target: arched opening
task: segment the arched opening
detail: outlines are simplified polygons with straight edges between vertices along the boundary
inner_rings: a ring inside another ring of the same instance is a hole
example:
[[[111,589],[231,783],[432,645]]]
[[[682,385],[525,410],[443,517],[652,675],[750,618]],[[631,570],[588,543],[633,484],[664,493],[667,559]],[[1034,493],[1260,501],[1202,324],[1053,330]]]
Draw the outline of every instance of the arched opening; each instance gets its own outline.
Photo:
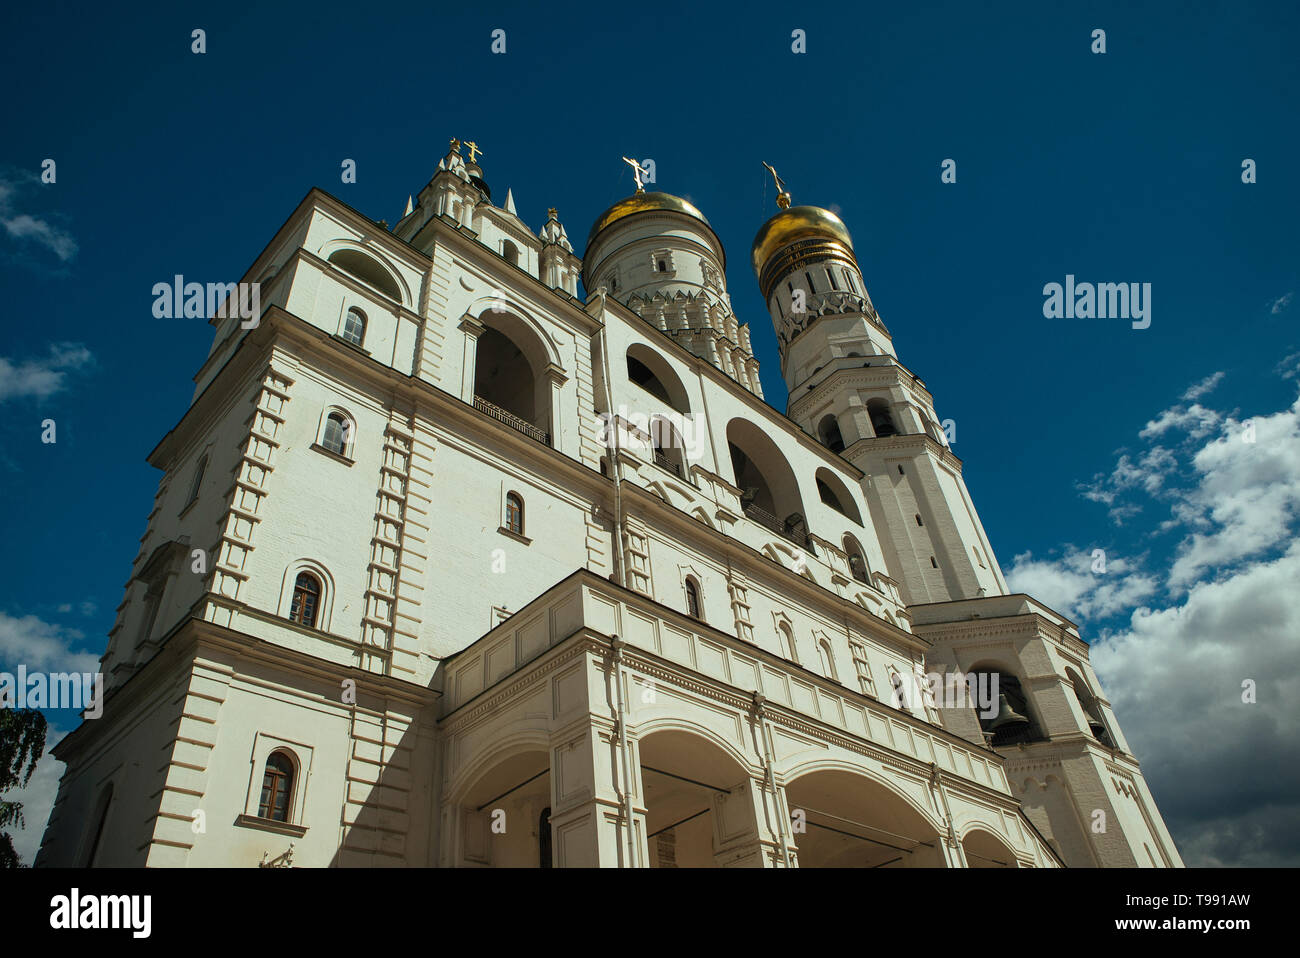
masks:
[[[741,505],[747,517],[780,535],[811,551],[812,548],[797,480],[787,461],[771,438],[750,420],[736,418],[727,425],[727,437],[735,485],[742,490]]]
[[[539,868],[549,868],[553,867],[551,817],[551,809],[548,805],[540,814],[538,826],[538,836]]]
[[[828,414],[820,420],[817,428],[820,442],[833,452],[838,453],[842,452],[845,446],[837,418],[833,414]]]
[[[1071,683],[1075,697],[1086,718],[1090,732],[1098,741],[1107,747],[1113,747],[1110,735],[1100,707],[1084,679],[1071,668],[1066,668],[1066,675]]]
[[[479,336],[476,349],[474,388],[474,405],[481,411],[540,442],[550,444],[551,414],[551,386],[545,372],[550,360],[545,348],[523,321],[507,313],[494,313],[489,310],[479,318],[486,327]]]
[[[627,374],[629,380],[674,410],[685,415],[690,413],[690,404],[685,388],[669,363],[654,350],[642,343],[629,346],[626,356]]]
[[[721,859],[730,860],[751,850],[756,862],[759,850],[746,770],[719,746],[696,734],[676,729],[652,733],[638,742],[646,814],[645,829],[649,867],[656,868],[718,867]]]
[[[829,679],[838,682],[838,675],[835,667],[833,651],[829,641],[824,637],[817,640],[819,659],[822,674]]]
[[[186,503],[187,506],[192,503],[198,498],[203,480],[209,460],[208,456],[204,455],[200,459],[195,469],[189,494]]]
[[[687,614],[698,620],[703,620],[701,599],[699,585],[693,576],[687,576],[684,583],[687,610]]]
[[[778,625],[778,632],[781,654],[791,662],[798,664],[797,646],[791,625],[785,621],[781,621]]]
[[[516,266],[520,266],[520,253],[519,249],[514,243],[509,240],[503,240],[502,245],[502,257],[511,265]]]
[[[105,788],[99,799],[96,815],[92,819],[94,831],[89,844],[85,860],[85,867],[94,867],[99,851],[112,801],[114,788],[113,784],[109,783]]]
[[[1029,706],[1027,697],[1017,676],[1001,670],[995,666],[977,666],[967,671],[977,674],[985,672],[996,674],[998,695],[994,715],[985,717],[986,708],[976,713],[984,735],[990,746],[995,748],[1004,746],[1045,740]]]
[[[884,437],[896,435],[900,432],[896,426],[888,402],[880,398],[875,398],[868,401],[867,408],[873,431],[876,437]]]
[[[656,416],[649,422],[654,462],[659,466],[675,474],[680,478],[686,478],[688,464],[686,459],[684,442],[680,434],[668,419]]]
[[[340,249],[329,255],[328,261],[350,275],[394,300],[402,301],[402,297],[400,287],[389,271],[374,258],[359,251],[348,249]]]
[[[821,770],[802,775],[785,785],[800,868],[835,867],[881,868],[946,867],[939,832],[898,794],[872,779],[844,770]]]
[[[870,585],[870,570],[863,549],[855,537],[850,534],[845,534],[842,539],[842,546],[847,556],[851,574],[855,580]]]
[[[833,473],[824,467],[818,469],[815,475],[815,481],[821,501],[858,525],[862,525],[861,515],[854,499],[845,484]]]
[[[996,836],[982,829],[972,829],[962,840],[962,848],[968,867],[975,868],[1014,868],[1019,867],[1017,859],[1012,849]]]
[[[453,832],[442,837],[449,850],[449,864],[454,867],[462,866],[531,868],[552,866],[550,763],[548,752],[539,748],[518,753],[502,759],[480,774],[454,805],[454,814],[445,815],[444,820]]]

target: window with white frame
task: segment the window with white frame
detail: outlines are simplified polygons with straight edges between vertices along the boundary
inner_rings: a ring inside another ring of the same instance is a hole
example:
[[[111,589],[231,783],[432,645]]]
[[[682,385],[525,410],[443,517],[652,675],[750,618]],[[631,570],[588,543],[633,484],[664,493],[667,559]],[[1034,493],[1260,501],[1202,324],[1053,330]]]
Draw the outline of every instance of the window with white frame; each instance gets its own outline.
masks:
[[[361,347],[364,341],[367,320],[365,315],[358,307],[350,307],[347,312],[343,323],[342,338],[353,345]]]
[[[330,407],[325,410],[321,420],[320,429],[316,445],[323,451],[348,460],[352,460],[356,428],[354,419],[345,411],[337,407]]]

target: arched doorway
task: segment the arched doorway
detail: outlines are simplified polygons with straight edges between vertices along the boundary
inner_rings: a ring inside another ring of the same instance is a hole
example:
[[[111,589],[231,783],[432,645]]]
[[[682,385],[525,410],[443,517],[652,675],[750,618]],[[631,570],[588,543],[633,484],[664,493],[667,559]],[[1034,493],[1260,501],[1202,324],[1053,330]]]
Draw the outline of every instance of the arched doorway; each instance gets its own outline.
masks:
[[[443,839],[449,850],[445,863],[453,867],[509,867],[522,868],[551,867],[551,845],[550,812],[551,800],[549,754],[542,750],[527,750],[504,758],[481,773],[453,804],[452,813],[444,818],[450,834],[444,832]]]
[[[798,777],[784,787],[791,816],[793,836],[798,848],[799,867],[909,868],[914,867],[947,867],[938,830],[900,795],[873,779],[845,770],[819,770]]]
[[[638,748],[645,815],[647,863],[651,868],[694,868],[760,864],[762,852],[758,842],[749,773],[726,751],[700,735],[678,730],[666,730],[650,734],[639,741]]]

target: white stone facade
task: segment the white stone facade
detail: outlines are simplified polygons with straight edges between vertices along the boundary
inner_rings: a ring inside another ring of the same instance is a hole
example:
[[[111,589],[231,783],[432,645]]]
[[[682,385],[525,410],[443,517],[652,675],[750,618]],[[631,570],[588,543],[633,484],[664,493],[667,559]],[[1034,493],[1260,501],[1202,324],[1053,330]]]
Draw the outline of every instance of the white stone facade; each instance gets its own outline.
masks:
[[[583,266],[554,210],[539,235],[490,199],[482,171],[453,148],[393,231],[313,189],[243,278],[260,282],[264,314],[254,330],[220,319],[190,408],[149,457],[163,474],[103,662],[110,690],[102,720],[86,722],[54,749],[67,766],[37,865],[775,866],[1181,865],[1072,625],[1006,587],[923,386],[896,361],[866,370],[844,342],[886,342],[878,316],[829,314],[804,325],[794,341],[802,355],[820,344],[829,366],[793,387],[789,419],[762,402],[747,331],[732,314],[722,271],[726,257],[706,223],[671,208],[629,214],[593,236],[596,293],[576,297]],[[921,694],[898,702],[893,677],[990,665],[1021,677],[1044,736],[995,751],[971,709],[938,709]],[[877,436],[866,404],[887,397],[898,430]],[[292,768],[279,811],[267,761],[279,754]],[[1087,709],[1066,694],[1067,668],[1088,686]],[[301,613],[300,574],[316,583],[310,622]],[[835,415],[843,442],[832,450],[816,424]],[[1108,723],[1108,745],[1088,733],[1094,712]],[[1107,831],[1088,830],[1091,809],[1107,811]],[[600,281],[617,266],[626,276],[617,293]],[[350,338],[350,313],[365,323],[359,343]]]

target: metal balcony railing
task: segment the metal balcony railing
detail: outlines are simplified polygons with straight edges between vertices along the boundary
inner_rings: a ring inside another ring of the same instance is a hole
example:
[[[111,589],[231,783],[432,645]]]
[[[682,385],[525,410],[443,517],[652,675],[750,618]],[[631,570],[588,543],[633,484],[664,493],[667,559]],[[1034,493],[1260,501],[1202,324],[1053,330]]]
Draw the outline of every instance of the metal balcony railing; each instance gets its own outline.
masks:
[[[802,520],[793,523],[788,520],[784,522],[751,502],[743,506],[743,511],[747,517],[763,526],[771,531],[804,548],[809,552],[815,555],[815,549]]]
[[[655,450],[653,458],[656,465],[676,475],[681,479],[683,476],[681,466],[659,450]]]
[[[550,434],[522,418],[510,413],[480,396],[474,395],[474,407],[478,410],[519,432],[543,444],[550,446],[552,441]]]

